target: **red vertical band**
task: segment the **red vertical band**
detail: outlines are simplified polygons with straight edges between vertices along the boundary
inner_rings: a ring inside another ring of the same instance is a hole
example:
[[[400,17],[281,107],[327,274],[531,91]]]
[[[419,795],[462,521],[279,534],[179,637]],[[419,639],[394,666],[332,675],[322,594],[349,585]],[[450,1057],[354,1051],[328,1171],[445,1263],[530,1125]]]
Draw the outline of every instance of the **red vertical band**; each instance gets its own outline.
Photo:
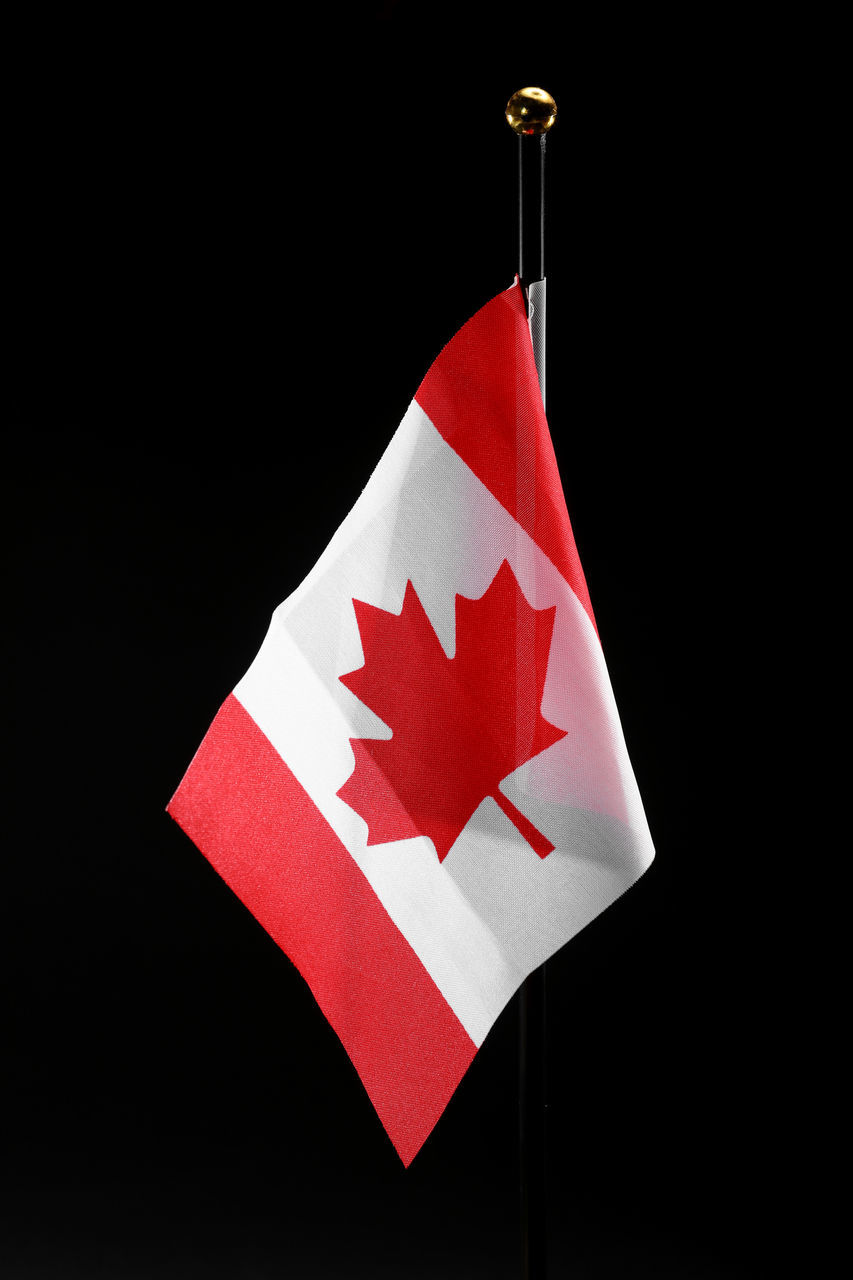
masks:
[[[477,1050],[406,939],[391,920],[362,872],[309,796],[234,695],[224,702],[169,806],[169,812],[300,971],[344,1045],[401,1159],[408,1166],[436,1123]]]
[[[591,602],[575,543],[541,397],[529,329],[519,284],[488,302],[453,337],[434,362],[414,397],[441,435],[535,542],[563,575],[595,626]]]

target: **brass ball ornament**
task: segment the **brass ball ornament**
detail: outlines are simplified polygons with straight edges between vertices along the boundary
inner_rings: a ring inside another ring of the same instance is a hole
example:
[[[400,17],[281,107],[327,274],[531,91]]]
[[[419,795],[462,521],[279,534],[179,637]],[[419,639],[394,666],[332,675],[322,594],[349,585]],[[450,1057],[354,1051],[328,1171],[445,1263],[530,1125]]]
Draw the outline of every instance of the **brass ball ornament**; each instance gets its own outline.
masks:
[[[519,135],[540,135],[546,133],[555,122],[557,111],[556,100],[546,91],[537,87],[525,87],[513,94],[508,103],[505,112],[507,121],[512,129]]]

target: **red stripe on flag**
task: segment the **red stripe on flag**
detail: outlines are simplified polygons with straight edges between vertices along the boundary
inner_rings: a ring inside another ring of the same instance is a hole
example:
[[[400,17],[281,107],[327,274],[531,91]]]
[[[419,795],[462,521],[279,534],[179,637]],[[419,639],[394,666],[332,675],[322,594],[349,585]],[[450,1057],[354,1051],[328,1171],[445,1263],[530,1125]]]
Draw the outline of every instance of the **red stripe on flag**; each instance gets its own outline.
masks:
[[[416,394],[415,399],[441,435],[531,537],[564,576],[595,626],[593,611],[571,526],[541,396],[521,287],[517,285],[488,302],[457,332],[433,363]]]
[[[434,1126],[477,1050],[406,939],[392,922],[361,870],[280,756],[237,699],[231,694],[219,711],[167,810],[300,971],[345,1047],[401,1159],[408,1166]]]

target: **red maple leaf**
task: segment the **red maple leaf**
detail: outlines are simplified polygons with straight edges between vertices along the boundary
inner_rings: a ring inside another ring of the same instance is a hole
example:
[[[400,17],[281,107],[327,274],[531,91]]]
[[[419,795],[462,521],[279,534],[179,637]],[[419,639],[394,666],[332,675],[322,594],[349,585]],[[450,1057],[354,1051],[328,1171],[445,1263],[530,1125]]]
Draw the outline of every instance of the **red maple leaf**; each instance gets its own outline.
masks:
[[[432,839],[441,862],[481,802],[490,795],[542,858],[554,848],[499,790],[499,783],[523,763],[566,735],[546,721],[540,711],[556,608],[537,610],[528,604],[507,561],[479,600],[456,595],[456,650],[453,658],[447,658],[411,582],[407,584],[400,615],[353,599],[365,660],[363,667],[340,677],[340,681],[392,729],[391,739],[350,739],[355,757],[355,770],[337,794],[367,822],[369,845],[423,835]]]

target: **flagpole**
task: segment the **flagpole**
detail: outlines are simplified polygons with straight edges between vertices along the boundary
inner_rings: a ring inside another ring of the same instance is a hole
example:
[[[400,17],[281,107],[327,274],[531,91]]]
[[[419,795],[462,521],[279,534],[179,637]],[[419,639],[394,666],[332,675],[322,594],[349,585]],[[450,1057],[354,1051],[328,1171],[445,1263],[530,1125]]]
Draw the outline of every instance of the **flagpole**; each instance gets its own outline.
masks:
[[[519,1173],[523,1280],[547,1280],[546,1217],[546,971],[544,963],[523,982],[519,999]],[[520,89],[507,103],[506,118],[518,137],[518,275],[525,295],[541,392],[545,401],[545,171],[546,137],[557,113],[553,98],[540,88]]]

